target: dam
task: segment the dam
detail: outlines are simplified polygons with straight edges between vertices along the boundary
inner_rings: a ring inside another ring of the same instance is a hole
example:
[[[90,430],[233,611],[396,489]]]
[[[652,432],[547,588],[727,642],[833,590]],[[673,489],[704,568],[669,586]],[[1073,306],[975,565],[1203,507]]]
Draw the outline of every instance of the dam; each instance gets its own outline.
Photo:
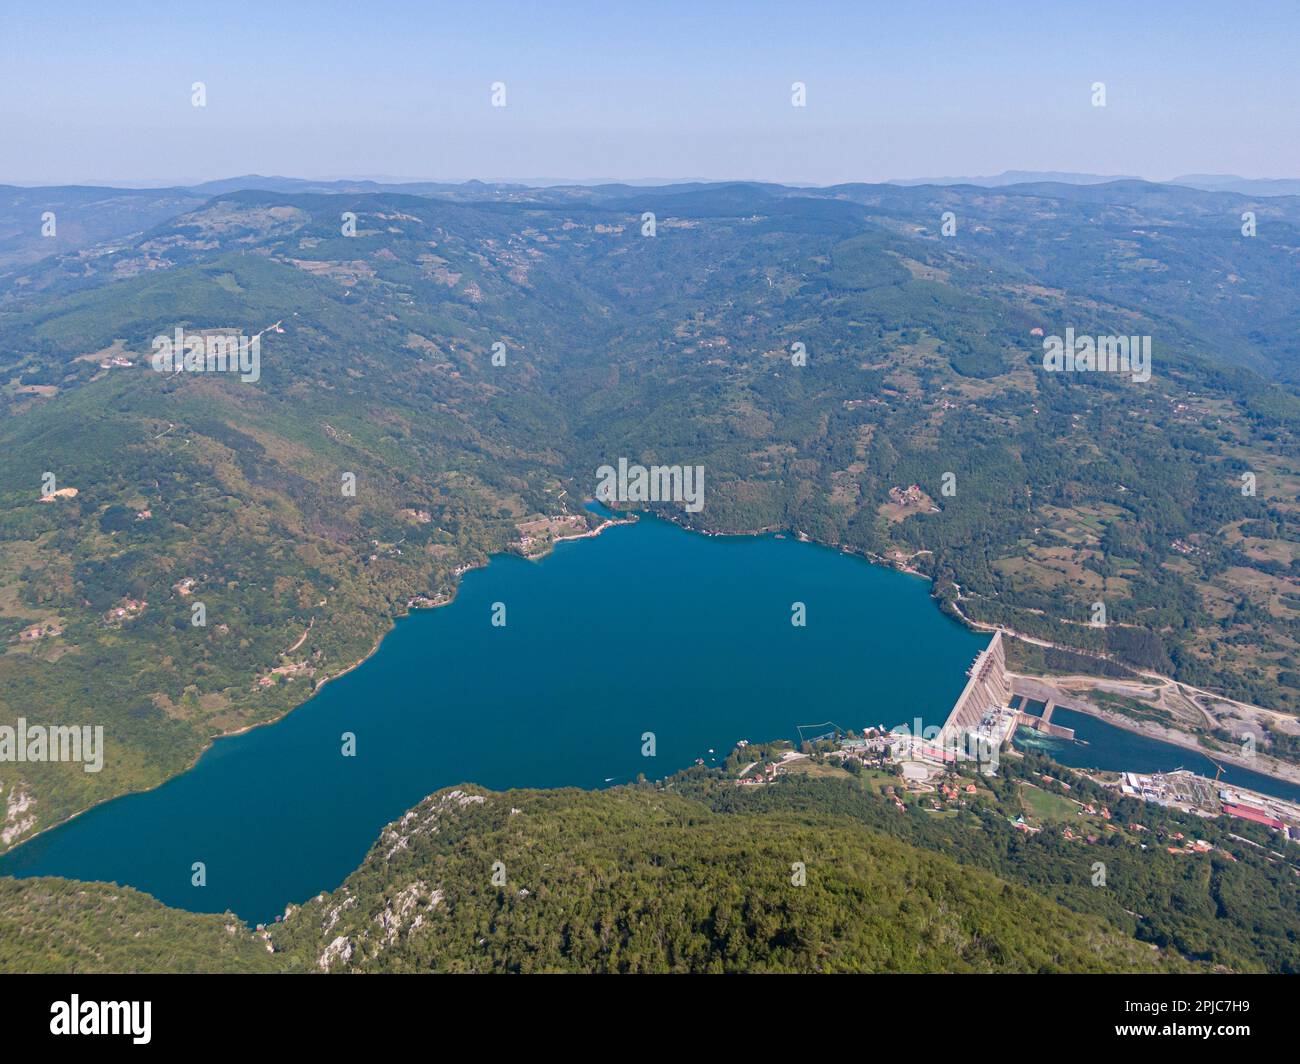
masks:
[[[1058,738],[1073,740],[1074,730],[1051,722],[1051,715],[1055,705],[1049,700],[1041,717],[1024,712],[1024,701],[1007,670],[1002,630],[996,630],[986,648],[977,655],[967,672],[967,681],[933,744],[926,744],[923,752],[946,762],[960,759],[963,751],[982,760],[987,754],[995,765],[996,751],[1011,741],[1017,727],[1022,725]]]
[[[1007,709],[1011,696],[1011,688],[1006,669],[1005,653],[1002,641],[1002,633],[999,629],[994,634],[988,646],[977,655],[967,673],[968,680],[939,734],[939,744],[946,748],[955,743],[967,732],[978,730],[990,712]]]

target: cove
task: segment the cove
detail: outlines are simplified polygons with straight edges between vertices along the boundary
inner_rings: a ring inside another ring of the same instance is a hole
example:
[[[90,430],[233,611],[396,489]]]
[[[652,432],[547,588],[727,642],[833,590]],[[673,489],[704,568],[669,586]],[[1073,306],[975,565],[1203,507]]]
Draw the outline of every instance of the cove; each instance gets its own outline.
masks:
[[[467,782],[493,789],[571,786],[590,788],[665,776],[700,760],[723,759],[738,740],[799,739],[798,727],[830,721],[844,728],[910,723],[940,726],[965,682],[965,670],[989,637],[967,630],[935,609],[925,581],[821,546],[773,536],[714,537],[690,533],[662,520],[646,517],[585,540],[563,543],[538,563],[507,554],[464,576],[454,603],[401,619],[374,655],[275,724],[218,741],[186,772],[151,792],[117,798],[25,843],[0,859],[0,874],[60,876],[130,885],[180,909],[233,912],[251,923],[268,922],[290,904],[336,887],[358,866],[383,827],[434,790]],[[791,626],[792,603],[806,604],[807,627]],[[207,886],[191,886],[192,864],[206,865]],[[344,732],[356,735],[356,757],[342,757]],[[655,733],[657,756],[642,756],[644,732]],[[505,604],[506,626],[490,624],[497,602]]]

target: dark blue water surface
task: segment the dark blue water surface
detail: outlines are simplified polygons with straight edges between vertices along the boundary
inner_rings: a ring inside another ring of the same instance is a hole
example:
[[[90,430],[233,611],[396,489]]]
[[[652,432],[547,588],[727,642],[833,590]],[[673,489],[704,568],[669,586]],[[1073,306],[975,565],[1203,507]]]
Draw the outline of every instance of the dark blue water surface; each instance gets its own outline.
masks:
[[[0,874],[61,876],[131,885],[175,906],[197,911],[231,911],[259,923],[320,891],[333,889],[359,864],[382,828],[434,790],[467,781],[492,788],[604,785],[667,775],[700,759],[723,758],[739,739],[799,738],[799,727],[830,721],[844,728],[942,723],[965,681],[965,670],[989,637],[968,631],[935,610],[924,581],[815,545],[774,537],[706,537],[645,517],[590,539],[560,545],[540,563],[504,555],[466,576],[452,605],[401,619],[374,656],[277,723],[216,742],[192,770],[147,793],[122,797],[98,807],[0,857]],[[1143,771],[1206,767],[1203,757],[1058,708],[1053,719],[1075,729],[1088,745],[1051,743],[1050,753],[1065,764]],[[1231,768],[1225,778],[1270,793],[1296,798],[1299,788]],[[805,603],[807,627],[791,626],[791,605]],[[356,734],[356,757],[341,756],[345,731]],[[206,865],[207,886],[191,885],[193,863]],[[506,627],[490,624],[495,602],[506,605]],[[642,756],[645,732],[655,733],[656,757]]]
[[[436,789],[468,781],[491,788],[607,785],[644,775],[656,779],[702,759],[723,758],[738,739],[798,738],[797,727],[831,720],[844,728],[909,723],[941,724],[964,683],[964,671],[988,638],[968,631],[935,610],[924,581],[818,546],[777,537],[705,537],[645,518],[589,539],[563,544],[539,563],[505,555],[466,575],[453,604],[402,619],[373,656],[280,721],[215,743],[193,769],[149,793],[126,796],[98,807],[0,857],[0,872],[13,875],[55,875],[128,884],[173,905],[197,911],[232,910],[251,922],[267,921],[286,906],[336,886],[359,864],[384,825]],[[806,603],[807,627],[791,626],[791,605]],[[493,602],[506,604],[506,627],[490,625]],[[343,732],[355,732],[357,756],[341,756]],[[191,886],[191,866],[206,864],[207,886]],[[644,732],[655,733],[657,756],[642,756]]]

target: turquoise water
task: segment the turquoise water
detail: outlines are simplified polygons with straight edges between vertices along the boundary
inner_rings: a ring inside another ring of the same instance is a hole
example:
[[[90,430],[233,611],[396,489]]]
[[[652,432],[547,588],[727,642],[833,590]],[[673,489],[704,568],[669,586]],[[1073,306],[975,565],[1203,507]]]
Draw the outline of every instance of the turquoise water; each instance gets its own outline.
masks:
[[[0,857],[0,874],[63,876],[131,885],[168,904],[198,911],[232,910],[250,922],[262,922],[321,891],[335,888],[360,862],[382,828],[433,790],[469,781],[490,788],[604,785],[669,774],[700,759],[723,759],[738,739],[798,738],[797,727],[831,720],[844,728],[942,723],[965,681],[964,671],[987,640],[938,613],[924,581],[815,545],[774,537],[704,537],[646,518],[590,539],[562,544],[540,563],[505,555],[466,575],[454,603],[400,620],[376,654],[278,723],[217,742],[191,770],[149,793],[116,798]],[[791,626],[791,603],[806,603],[807,628]],[[490,625],[493,602],[506,604],[506,627]],[[356,735],[356,757],[341,756],[343,732]],[[191,886],[192,864],[206,865],[207,886]],[[642,757],[644,732],[655,733],[657,756]]]
[[[400,620],[376,654],[278,723],[215,743],[191,770],[154,791],[108,802],[0,857],[0,873],[111,881],[136,887],[171,905],[198,911],[234,911],[251,923],[269,921],[288,904],[334,888],[358,865],[382,828],[433,790],[469,781],[491,788],[613,785],[644,775],[657,779],[700,760],[722,759],[737,741],[820,735],[827,720],[845,728],[942,723],[965,681],[965,670],[988,637],[969,632],[935,610],[923,581],[818,546],[775,537],[703,537],[647,517],[594,538],[563,544],[539,563],[505,555],[466,575],[455,603]],[[1213,767],[1200,755],[1058,708],[1052,719],[1074,729],[1087,745],[1049,741],[1043,750],[1068,765],[1146,772],[1184,767],[1213,776]],[[1300,788],[1230,767],[1224,779],[1271,794],[1300,800]],[[807,604],[807,628],[789,624],[794,601]],[[192,864],[206,864],[207,886],[191,886]],[[494,602],[506,604],[506,627],[490,625]],[[356,757],[341,756],[343,732],[356,735]],[[656,757],[642,756],[644,732],[655,733]]]

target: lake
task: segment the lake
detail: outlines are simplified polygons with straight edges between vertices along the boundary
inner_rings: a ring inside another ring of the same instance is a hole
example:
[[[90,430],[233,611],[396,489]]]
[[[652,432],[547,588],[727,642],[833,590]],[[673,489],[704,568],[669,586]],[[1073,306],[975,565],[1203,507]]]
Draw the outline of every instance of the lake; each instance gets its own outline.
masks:
[[[722,760],[739,739],[809,738],[837,727],[941,725],[965,682],[965,670],[989,637],[968,631],[935,609],[925,581],[823,547],[776,536],[714,537],[690,533],[662,520],[645,517],[589,539],[563,543],[538,563],[507,554],[464,576],[455,602],[401,619],[373,656],[277,723],[216,742],[189,771],[154,790],[108,802],[0,857],[0,874],[61,876],[131,885],[175,906],[197,911],[233,911],[251,923],[271,921],[284,907],[336,887],[357,867],[383,827],[434,790],[468,781],[490,788],[578,786],[588,788],[665,776],[694,763]],[[1087,743],[1062,742],[1022,731],[1016,741],[1071,766],[1149,772],[1185,767],[1212,777],[1215,769],[1203,756],[1058,707],[1053,716]],[[1224,781],[1299,801],[1300,787],[1228,765]],[[790,624],[795,601],[806,606],[806,627]],[[205,864],[206,886],[191,885],[193,863]],[[343,756],[345,732],[354,735],[355,756]],[[654,735],[655,756],[644,756],[646,732]],[[497,603],[504,607],[504,626],[491,624]]]
[[[592,538],[562,544],[540,563],[504,555],[465,575],[455,602],[401,619],[375,655],[275,724],[217,741],[190,770],[153,791],[114,799],[0,857],[0,874],[61,876],[131,885],[173,906],[199,911],[233,911],[249,922],[266,922],[292,904],[338,886],[359,864],[383,827],[434,790],[468,781],[489,788],[578,786],[588,788],[668,775],[699,760],[722,760],[738,740],[810,737],[830,729],[911,723],[941,725],[965,682],[965,670],[989,637],[967,630],[935,609],[926,581],[790,537],[706,537],[645,517]],[[790,624],[794,602],[806,604],[806,628]],[[206,887],[190,885],[194,862],[206,865]],[[505,604],[505,626],[491,625],[494,603]],[[346,732],[355,734],[355,756],[342,756]],[[642,756],[646,732],[654,734],[655,757]]]

